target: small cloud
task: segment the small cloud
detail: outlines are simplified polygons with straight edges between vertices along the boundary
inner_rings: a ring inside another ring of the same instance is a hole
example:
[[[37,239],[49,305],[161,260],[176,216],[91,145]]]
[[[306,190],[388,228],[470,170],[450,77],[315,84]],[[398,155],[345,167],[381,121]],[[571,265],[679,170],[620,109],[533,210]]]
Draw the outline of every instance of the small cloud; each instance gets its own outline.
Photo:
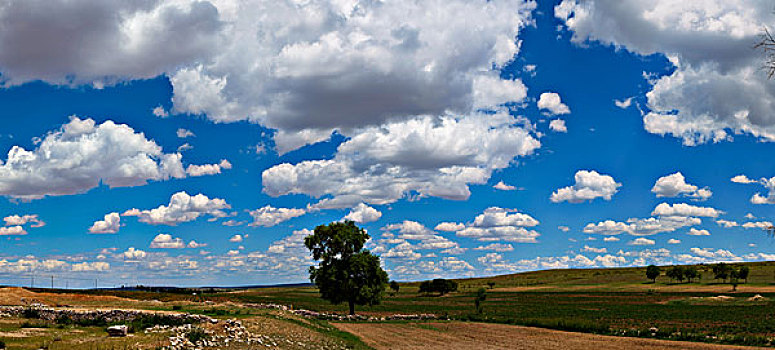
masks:
[[[564,120],[560,119],[555,119],[550,121],[549,127],[552,131],[564,133],[567,133],[567,128]]]
[[[756,219],[756,215],[755,217],[752,213],[747,213],[744,217],[751,220]]]
[[[504,191],[511,191],[518,190],[518,188],[514,186],[505,184],[503,181],[501,181],[499,182],[493,186],[493,188]]]
[[[234,234],[229,240],[229,242],[238,243],[243,241],[243,236],[239,234]]]
[[[191,131],[183,128],[179,128],[176,133],[178,138],[182,138],[195,137],[196,135]]]
[[[616,100],[615,98],[614,102],[616,106],[622,109],[626,109],[629,107],[630,107],[632,101],[632,97],[630,97],[623,100]]]
[[[191,164],[186,168],[186,172],[189,176],[196,177],[200,176],[220,174],[223,169],[232,169],[232,164],[228,160],[223,159],[217,164],[207,164],[199,165]]]
[[[607,253],[607,248],[603,247],[599,248],[593,247],[586,245],[581,249],[582,252],[601,253]]]
[[[357,223],[365,223],[377,221],[383,215],[380,211],[363,203],[362,203],[351,209],[351,211],[342,219],[353,221]]]
[[[546,110],[545,114],[553,115],[557,115],[568,114],[571,112],[568,106],[563,103],[559,94],[552,92],[545,92],[541,94],[537,103],[538,108],[542,110]]]
[[[447,222],[442,222],[437,225],[434,229],[438,231],[453,232],[459,231],[464,229],[465,225],[461,223]]]
[[[617,192],[621,184],[616,182],[612,177],[608,175],[600,174],[596,171],[578,170],[574,177],[575,181],[574,185],[561,188],[552,193],[550,200],[555,203],[566,201],[570,203],[581,203],[585,201],[591,201],[597,198],[602,198],[606,200],[611,200],[612,196]]]
[[[185,248],[186,244],[179,238],[174,238],[168,234],[158,234],[152,241],[149,248],[164,249],[178,249]]]
[[[559,230],[563,232],[567,232],[571,229],[567,226],[564,226],[562,225],[557,227],[558,229]]]
[[[177,148],[178,153],[179,152],[182,152],[193,149],[194,147],[188,143],[185,143],[183,144]]]
[[[628,245],[642,246],[653,245],[654,245],[656,241],[641,237],[636,239],[629,242]]]
[[[165,118],[169,116],[168,112],[161,106],[158,106],[154,108],[153,107],[152,114],[160,118]]]
[[[681,242],[681,240],[675,239],[670,239],[666,242],[669,244],[680,244]]]
[[[704,229],[699,229],[691,228],[687,233],[688,235],[697,236],[708,236],[710,235],[709,231],[708,231]]]
[[[199,243],[194,240],[193,240],[189,242],[187,246],[189,248],[200,248],[205,247],[208,245],[205,243]]]
[[[749,178],[745,175],[741,174],[742,175],[738,175],[731,178],[730,181],[734,183],[746,184],[757,183],[758,181]]]
[[[608,237],[606,237],[602,240],[605,242],[616,242],[620,241],[620,239],[616,237],[610,236]]]
[[[118,212],[113,212],[105,215],[103,220],[96,221],[88,230],[90,233],[111,234],[117,233],[119,230],[121,225],[120,220],[120,216]]]

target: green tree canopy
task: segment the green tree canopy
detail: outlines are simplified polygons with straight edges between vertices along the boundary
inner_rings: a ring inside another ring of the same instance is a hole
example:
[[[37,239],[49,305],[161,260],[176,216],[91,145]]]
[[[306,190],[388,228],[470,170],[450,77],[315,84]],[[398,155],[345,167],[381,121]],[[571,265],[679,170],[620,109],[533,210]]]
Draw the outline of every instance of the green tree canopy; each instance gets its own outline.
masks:
[[[682,282],[685,276],[684,274],[684,270],[683,266],[678,265],[670,268],[666,273],[666,274],[669,278],[677,280],[680,282]]]
[[[699,272],[695,266],[686,266],[683,272],[689,283],[691,283],[691,281],[699,276]]]
[[[737,272],[738,278],[745,280],[747,284],[747,281],[749,274],[750,271],[748,266],[741,266]]]
[[[712,270],[715,279],[719,279],[726,280],[729,276],[732,269],[731,266],[728,265],[722,262],[715,264],[712,266]]]
[[[395,281],[391,281],[389,284],[390,289],[394,291],[394,292],[398,292],[400,288],[400,287],[399,283]]]
[[[450,292],[457,291],[458,287],[458,283],[454,281],[450,280],[442,279],[435,279],[431,281],[425,281],[420,284],[419,289],[419,293],[438,293],[441,295],[443,295]]]
[[[381,268],[379,258],[362,247],[370,237],[364,230],[358,227],[351,221],[344,222],[334,222],[327,225],[321,225],[316,227],[313,234],[305,238],[305,245],[311,252],[314,259],[319,261],[319,265],[310,267],[310,279],[318,288],[322,298],[334,304],[348,302],[350,315],[355,314],[355,305],[371,305],[378,304],[388,283],[388,274]]]
[[[649,265],[646,270],[646,274],[647,278],[653,280],[651,281],[655,282],[656,278],[660,275],[661,271],[659,267],[654,265]]]

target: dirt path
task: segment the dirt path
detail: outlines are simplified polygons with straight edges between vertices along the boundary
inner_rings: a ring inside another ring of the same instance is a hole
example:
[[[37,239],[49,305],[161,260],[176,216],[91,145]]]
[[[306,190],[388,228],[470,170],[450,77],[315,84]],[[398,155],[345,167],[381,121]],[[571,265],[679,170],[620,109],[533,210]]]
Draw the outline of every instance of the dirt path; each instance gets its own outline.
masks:
[[[730,349],[756,349],[751,347],[739,347],[720,345],[635,338],[618,337],[559,331],[536,328],[496,324],[452,322],[446,323],[397,324],[377,323],[337,323],[336,327],[359,337],[367,344],[378,350],[387,349],[449,350],[464,349],[517,349],[522,350],[545,349],[577,349],[603,350],[626,349],[630,350],[663,349],[711,350]]]

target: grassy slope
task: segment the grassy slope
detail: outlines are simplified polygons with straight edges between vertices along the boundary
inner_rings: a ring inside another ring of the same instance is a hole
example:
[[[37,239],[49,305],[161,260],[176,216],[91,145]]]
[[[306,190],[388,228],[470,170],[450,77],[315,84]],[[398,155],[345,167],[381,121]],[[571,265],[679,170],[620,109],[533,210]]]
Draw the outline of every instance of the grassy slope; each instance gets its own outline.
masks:
[[[380,305],[359,307],[359,312],[370,314],[405,313],[433,313],[454,318],[518,324],[597,333],[637,336],[651,335],[651,327],[659,328],[656,336],[661,338],[754,345],[769,345],[775,335],[775,318],[771,317],[775,298],[775,262],[746,263],[751,271],[748,284],[740,285],[737,293],[731,293],[731,286],[712,279],[711,266],[698,266],[703,277],[701,281],[692,283],[673,283],[662,274],[654,285],[645,278],[645,268],[586,269],[549,270],[490,277],[458,280],[460,285],[459,292],[441,297],[418,295],[417,290],[418,283],[404,283],[397,295],[386,297]],[[315,288],[275,288],[215,294],[211,296],[245,302],[269,302],[322,311],[346,312],[345,305],[331,305],[320,299]],[[487,287],[487,282],[495,282],[494,289],[489,289],[482,316],[474,313],[473,294],[478,288]],[[735,296],[731,301],[717,301],[710,298],[721,294]],[[749,301],[745,299],[759,293],[769,299],[762,301]]]
[[[459,291],[442,297],[417,294],[418,283],[403,283],[398,294],[385,297],[381,305],[359,307],[358,312],[370,314],[411,313],[433,313],[453,318],[517,324],[586,332],[635,336],[651,336],[650,327],[659,328],[655,336],[661,338],[752,345],[770,345],[775,335],[775,319],[772,315],[775,297],[775,262],[745,263],[750,269],[749,283],[740,286],[737,293],[731,293],[731,286],[712,279],[711,266],[698,266],[703,280],[692,283],[673,283],[662,274],[655,284],[645,279],[645,268],[582,269],[550,270],[481,278],[461,279]],[[321,299],[316,289],[311,287],[270,288],[213,293],[200,293],[195,299],[189,294],[108,291],[93,291],[88,293],[116,295],[128,298],[191,301],[212,300],[257,303],[275,303],[321,311],[346,312],[346,305],[332,305]],[[488,286],[488,282],[494,282],[494,289],[489,289],[483,315],[476,314],[473,305],[473,294],[477,289]],[[733,301],[716,301],[710,298],[721,294],[734,296]],[[769,299],[761,301],[745,300],[757,293]]]

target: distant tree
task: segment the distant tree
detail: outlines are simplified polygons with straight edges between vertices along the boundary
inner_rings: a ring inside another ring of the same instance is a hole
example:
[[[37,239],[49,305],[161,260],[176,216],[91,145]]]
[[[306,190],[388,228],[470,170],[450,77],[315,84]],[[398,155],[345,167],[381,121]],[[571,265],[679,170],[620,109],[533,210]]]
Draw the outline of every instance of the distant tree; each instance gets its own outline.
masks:
[[[737,272],[738,278],[745,280],[745,283],[747,283],[747,281],[749,274],[750,271],[748,266],[741,266],[738,270]]]
[[[667,276],[673,280],[677,280],[680,282],[682,282],[684,278],[684,270],[682,266],[673,266],[666,272],[666,276]]]
[[[488,284],[486,285],[488,285],[490,289],[493,289],[496,283],[491,281],[486,283]]]
[[[730,281],[733,287],[733,291],[736,291],[736,289],[739,283],[739,270],[732,268],[729,273]]]
[[[475,306],[477,313],[481,314],[482,312],[482,307],[481,303],[486,300],[487,295],[486,294],[486,289],[482,288],[480,288],[477,292],[477,293],[474,300]]]
[[[425,281],[420,284],[419,289],[419,293],[423,293],[427,294],[434,293],[439,293],[439,295],[443,295],[453,291],[457,291],[458,287],[458,283],[454,281],[450,280],[442,279],[435,279],[431,281]]]
[[[399,283],[395,281],[391,281],[389,284],[390,289],[392,290],[394,294],[398,292],[400,288],[400,287]]]
[[[649,265],[646,270],[646,274],[647,278],[652,280],[653,283],[655,283],[656,279],[660,274],[661,273],[661,269],[657,266],[653,265]]]
[[[431,281],[424,281],[420,283],[418,292],[421,293],[428,294],[432,292],[433,291],[433,287]]]
[[[715,264],[712,266],[712,270],[715,279],[720,279],[724,281],[728,278],[731,271],[732,270],[730,266],[722,262]]]
[[[304,243],[311,252],[314,259],[319,261],[319,266],[309,267],[310,279],[318,288],[322,298],[334,304],[348,302],[350,315],[355,315],[355,305],[371,305],[378,304],[388,283],[388,275],[381,267],[379,258],[362,247],[370,236],[351,221],[335,222],[326,225],[321,225],[316,227],[313,234],[306,237]]]
[[[458,283],[454,281],[450,280],[442,279],[434,279],[432,282],[433,287],[433,291],[437,292],[441,295],[448,294],[446,293],[457,291],[458,287]]]
[[[689,283],[691,283],[693,279],[697,278],[699,275],[697,268],[694,266],[687,266],[686,268],[685,266],[683,273]]]

